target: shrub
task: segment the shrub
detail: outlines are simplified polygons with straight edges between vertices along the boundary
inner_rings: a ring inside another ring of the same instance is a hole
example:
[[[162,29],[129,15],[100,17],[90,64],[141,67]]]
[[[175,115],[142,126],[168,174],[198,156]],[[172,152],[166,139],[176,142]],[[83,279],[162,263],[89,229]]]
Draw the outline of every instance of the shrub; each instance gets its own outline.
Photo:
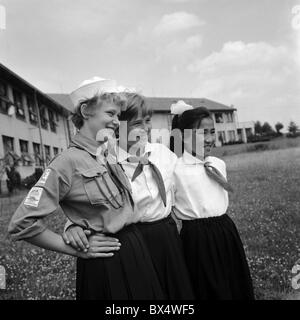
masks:
[[[269,145],[267,144],[260,143],[258,144],[252,145],[247,147],[247,151],[250,152],[260,151],[264,151],[269,149]]]
[[[230,145],[242,144],[244,142],[242,141],[230,141],[226,143],[223,143],[223,146]]]
[[[287,133],[286,137],[289,138],[295,138],[300,137],[300,132],[295,132],[297,133]]]
[[[43,170],[40,168],[36,168],[34,173],[31,175],[23,179],[22,184],[25,188],[30,189],[34,186],[39,179],[43,173]]]
[[[271,139],[271,137],[269,136],[262,136],[256,135],[252,135],[248,137],[247,140],[249,142],[254,143],[259,142],[263,142],[270,141]]]

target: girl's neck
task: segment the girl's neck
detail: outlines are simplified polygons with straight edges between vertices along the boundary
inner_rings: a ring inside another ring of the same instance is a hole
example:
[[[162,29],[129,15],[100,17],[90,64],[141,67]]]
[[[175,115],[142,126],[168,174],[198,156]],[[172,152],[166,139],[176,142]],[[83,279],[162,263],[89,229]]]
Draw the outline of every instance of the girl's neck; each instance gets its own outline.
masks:
[[[191,155],[198,159],[202,161],[204,161],[206,157],[206,155],[199,155],[194,152],[192,152]],[[184,152],[190,153],[188,151],[184,150]]]
[[[80,129],[80,133],[85,136],[91,139],[96,140],[96,135],[90,130],[91,129],[85,126],[84,126]]]
[[[127,145],[127,152],[132,155],[138,156],[138,157],[142,156],[145,152],[145,145],[137,144],[133,144],[135,145]]]
[[[88,138],[98,142],[100,146],[102,144],[104,143],[102,142],[100,142],[96,140],[96,134],[91,131],[89,127],[83,126],[79,131],[81,134]]]

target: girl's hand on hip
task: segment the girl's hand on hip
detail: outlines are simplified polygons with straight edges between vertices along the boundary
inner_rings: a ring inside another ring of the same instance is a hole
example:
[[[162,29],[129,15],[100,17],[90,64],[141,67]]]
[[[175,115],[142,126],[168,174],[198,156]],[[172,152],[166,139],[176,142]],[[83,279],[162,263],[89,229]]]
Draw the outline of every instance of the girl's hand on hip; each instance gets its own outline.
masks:
[[[79,226],[73,225],[71,225],[63,234],[62,236],[65,243],[72,246],[75,249],[79,251],[87,251],[89,247],[89,242],[87,237],[91,234],[91,230],[82,230],[84,229]]]
[[[119,250],[121,245],[117,239],[105,236],[106,235],[98,233],[89,237],[89,248],[87,252],[82,252],[78,253],[78,256],[85,259],[93,258],[106,257],[111,257],[115,254],[111,251],[117,251]]]

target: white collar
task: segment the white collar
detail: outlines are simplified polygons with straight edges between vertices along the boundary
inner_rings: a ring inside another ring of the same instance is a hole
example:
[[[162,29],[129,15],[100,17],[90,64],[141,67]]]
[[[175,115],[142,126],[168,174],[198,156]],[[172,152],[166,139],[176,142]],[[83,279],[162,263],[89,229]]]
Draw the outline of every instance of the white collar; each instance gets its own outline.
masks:
[[[118,161],[121,162],[121,163],[126,161],[132,155],[130,154],[126,151],[120,147],[118,147],[118,151],[117,158],[118,156]],[[144,152],[142,156],[144,155],[148,152],[152,152],[152,144],[148,142],[147,142],[145,146],[145,148]]]
[[[189,153],[190,152],[184,151],[182,158],[184,163],[187,164],[191,165],[196,164],[203,164],[209,160],[209,157],[207,157],[203,160],[201,160],[198,158]]]

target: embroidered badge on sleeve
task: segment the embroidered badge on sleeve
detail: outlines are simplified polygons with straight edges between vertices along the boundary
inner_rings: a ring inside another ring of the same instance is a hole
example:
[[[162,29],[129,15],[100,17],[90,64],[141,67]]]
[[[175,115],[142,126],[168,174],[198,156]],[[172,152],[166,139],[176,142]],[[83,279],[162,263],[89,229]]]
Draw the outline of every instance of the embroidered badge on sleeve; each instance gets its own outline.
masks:
[[[24,205],[35,207],[39,207],[38,206],[43,190],[43,188],[35,187],[33,187],[29,192],[24,202]]]
[[[38,182],[40,184],[45,184],[48,178],[51,171],[51,169],[46,169],[41,177]]]

